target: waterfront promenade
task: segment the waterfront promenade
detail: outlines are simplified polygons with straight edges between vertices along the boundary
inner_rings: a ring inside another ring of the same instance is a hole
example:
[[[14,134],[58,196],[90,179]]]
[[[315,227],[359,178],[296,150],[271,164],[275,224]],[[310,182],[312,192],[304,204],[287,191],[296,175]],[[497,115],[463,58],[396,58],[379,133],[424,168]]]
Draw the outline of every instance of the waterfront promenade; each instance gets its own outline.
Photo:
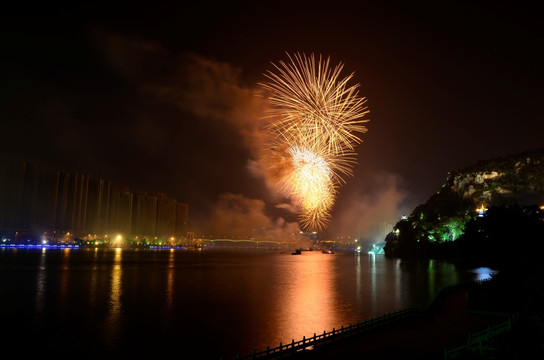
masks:
[[[420,359],[502,359],[525,358],[544,358],[544,325],[541,308],[543,297],[542,285],[531,283],[531,278],[519,281],[512,277],[506,276],[484,282],[459,285],[443,289],[426,308],[409,316],[400,316],[397,320],[385,321],[381,326],[372,326],[353,335],[330,337],[330,340],[306,349],[281,354],[281,358],[300,360],[349,359],[392,359],[399,358]],[[263,356],[259,358],[280,358],[279,354],[272,356]]]
[[[472,314],[465,311],[462,290],[451,294],[441,309],[436,309],[432,312],[426,312],[391,323],[375,329],[316,348],[311,351],[298,352],[293,358],[298,359],[391,359],[398,358],[421,359],[440,359],[444,357],[444,350],[454,348],[466,343],[468,334],[502,323],[507,320],[507,316],[494,315]]]

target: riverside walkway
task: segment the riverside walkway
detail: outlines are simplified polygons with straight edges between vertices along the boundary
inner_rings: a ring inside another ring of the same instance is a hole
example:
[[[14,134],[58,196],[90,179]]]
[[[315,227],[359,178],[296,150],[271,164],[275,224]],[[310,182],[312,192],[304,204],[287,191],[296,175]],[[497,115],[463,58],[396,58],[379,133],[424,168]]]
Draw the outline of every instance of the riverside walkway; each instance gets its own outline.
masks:
[[[383,321],[378,320],[375,326],[357,326],[359,331],[336,330],[335,334],[315,336],[322,341],[314,341],[310,338],[303,341],[285,345],[283,350],[274,349],[245,356],[239,359],[277,359],[281,358],[293,360],[358,359],[378,359],[411,358],[420,360],[431,359],[457,359],[544,358],[544,323],[540,313],[536,315],[534,310],[526,305],[532,301],[524,298],[528,293],[512,295],[512,291],[520,290],[511,287],[509,283],[488,282],[474,283],[443,288],[425,310],[417,311],[406,311],[383,317]],[[518,310],[522,310],[521,316]]]

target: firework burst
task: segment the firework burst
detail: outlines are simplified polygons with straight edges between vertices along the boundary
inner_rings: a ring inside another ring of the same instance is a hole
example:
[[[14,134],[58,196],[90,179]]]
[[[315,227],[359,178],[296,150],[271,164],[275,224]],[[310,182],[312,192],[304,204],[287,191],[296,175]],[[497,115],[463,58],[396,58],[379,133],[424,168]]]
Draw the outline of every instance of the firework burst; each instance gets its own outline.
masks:
[[[270,170],[275,173],[281,190],[300,208],[300,223],[306,231],[317,231],[323,229],[328,223],[338,189],[344,182],[344,176],[350,176],[356,160],[355,146],[361,142],[359,135],[366,132],[364,116],[368,113],[365,98],[358,95],[358,85],[348,85],[354,74],[340,79],[343,63],[331,68],[330,59],[316,58],[312,55],[296,54],[292,56],[287,54],[289,62],[280,61],[278,65],[273,64],[275,71],[268,71],[265,75],[269,81],[260,85],[269,93],[270,111],[266,117],[269,122],[268,128],[272,139],[268,145],[271,155],[268,159]]]

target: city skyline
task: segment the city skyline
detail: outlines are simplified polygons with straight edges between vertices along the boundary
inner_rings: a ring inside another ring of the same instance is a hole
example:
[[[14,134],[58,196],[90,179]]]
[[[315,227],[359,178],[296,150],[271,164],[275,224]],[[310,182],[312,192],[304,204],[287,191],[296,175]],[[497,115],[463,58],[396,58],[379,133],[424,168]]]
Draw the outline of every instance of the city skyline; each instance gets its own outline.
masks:
[[[114,184],[109,180],[97,178],[89,174],[78,172],[70,173],[43,167],[33,163],[12,161],[2,161],[0,169],[0,233],[11,234],[17,232],[31,234],[41,237],[62,239],[68,232],[72,240],[76,237],[92,239],[113,239],[118,236],[128,237],[132,240],[141,238],[168,240],[174,237],[179,240],[185,237],[200,238],[274,239],[266,227],[256,228],[247,228],[246,234],[214,233],[205,229],[195,229],[190,227],[189,204],[168,197],[165,193],[136,190],[124,185]],[[382,221],[375,224],[373,241],[380,242],[392,229],[395,224]],[[361,238],[362,234],[337,234],[329,240],[352,241],[357,238]],[[290,236],[297,236],[301,233],[290,233]]]
[[[370,110],[363,142],[355,147],[357,163],[331,210],[331,221],[322,236],[361,233],[369,237],[376,236],[375,225],[381,222],[393,223],[425,201],[442,186],[449,172],[485,160],[542,147],[543,122],[540,115],[542,66],[540,12],[532,2],[518,3],[457,1],[432,6],[424,2],[362,2],[348,4],[313,1],[268,4],[238,1],[212,6],[192,3],[109,5],[73,4],[60,8],[6,10],[1,16],[3,55],[0,59],[2,98],[0,131],[4,136],[1,157],[85,172],[139,189],[163,193],[191,204],[191,220],[193,226],[219,233],[245,234],[248,228],[268,227],[279,238],[298,229],[297,213],[293,203],[271,190],[261,171],[262,124],[259,120],[265,106],[258,87],[273,64],[286,59],[286,52],[330,56],[332,63],[344,63],[345,75],[351,74]]]
[[[13,161],[5,161],[1,163],[0,180],[0,231],[7,233],[25,233],[58,241],[67,237],[71,240],[75,238],[107,239],[119,236],[152,240],[179,239],[185,238],[189,230],[189,204],[168,197],[167,193],[149,192],[131,189],[127,186],[113,183],[109,180],[98,178],[90,174],[78,172],[65,172],[44,167],[33,163]]]

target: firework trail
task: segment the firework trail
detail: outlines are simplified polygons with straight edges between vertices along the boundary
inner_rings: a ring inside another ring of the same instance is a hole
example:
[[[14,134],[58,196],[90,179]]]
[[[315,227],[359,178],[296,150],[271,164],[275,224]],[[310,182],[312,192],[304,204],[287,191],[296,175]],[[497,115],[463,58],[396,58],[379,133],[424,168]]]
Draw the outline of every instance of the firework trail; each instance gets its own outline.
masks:
[[[366,99],[358,95],[358,85],[347,85],[353,74],[340,79],[343,63],[331,68],[329,58],[324,59],[297,53],[293,56],[287,54],[289,62],[280,61],[279,65],[273,64],[275,71],[269,71],[264,74],[269,81],[260,85],[271,94],[268,98],[271,107],[266,117],[271,140],[267,145],[269,170],[274,174],[281,191],[289,197],[300,209],[299,221],[306,231],[316,231],[324,229],[330,220],[331,212],[338,189],[345,183],[344,176],[350,176],[357,157],[354,147],[362,141],[358,135],[366,132],[364,116],[369,112],[365,105]]]

